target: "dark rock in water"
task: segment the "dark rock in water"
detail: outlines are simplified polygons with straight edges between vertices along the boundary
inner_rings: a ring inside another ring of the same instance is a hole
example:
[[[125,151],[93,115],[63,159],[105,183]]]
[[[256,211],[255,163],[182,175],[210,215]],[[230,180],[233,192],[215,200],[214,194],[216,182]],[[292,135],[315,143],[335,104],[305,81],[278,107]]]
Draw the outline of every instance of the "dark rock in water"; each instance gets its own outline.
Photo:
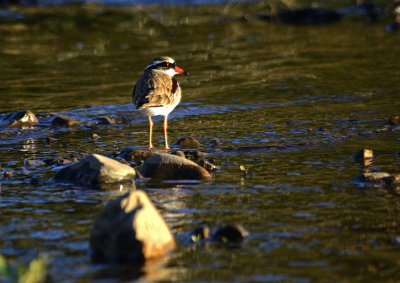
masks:
[[[4,171],[3,176],[6,178],[11,177],[13,174],[13,172],[11,171]]]
[[[357,0],[356,6],[359,12],[366,17],[369,21],[374,22],[378,21],[381,13],[381,9],[376,4],[371,1],[367,0],[368,1],[361,0]]]
[[[399,186],[400,184],[400,175],[396,174],[392,175],[388,173],[382,172],[367,172],[369,173],[364,173],[354,178],[352,182],[354,183],[372,185],[385,188],[394,188]]]
[[[218,168],[214,165],[211,163],[202,159],[202,160],[199,161],[198,164],[200,166],[207,170],[207,171],[211,173],[216,171]]]
[[[180,147],[186,149],[197,149],[200,145],[200,144],[197,140],[192,137],[184,137],[186,138],[181,138],[175,143]]]
[[[94,133],[91,135],[91,139],[94,141],[100,138],[100,136],[98,134]]]
[[[111,125],[112,124],[121,124],[125,123],[129,121],[129,118],[124,116],[120,116],[113,118],[112,118],[108,116],[104,116],[96,118],[96,120],[95,124]]]
[[[97,218],[92,229],[90,237],[90,245],[92,252],[91,257],[93,262],[102,262],[115,263],[134,262],[139,263],[152,258],[156,258],[164,255],[174,248],[175,242],[171,232],[162,217],[144,191],[137,190],[124,195],[114,200],[110,201]]]
[[[9,126],[16,127],[30,126],[34,125],[38,123],[38,120],[33,112],[27,110],[24,110],[20,111],[6,114],[4,118],[2,119],[7,122],[5,123]]]
[[[244,239],[248,234],[248,232],[240,225],[227,225],[216,229],[212,234],[212,239],[216,241],[227,243],[231,242],[232,243],[242,242]]]
[[[24,161],[24,164],[26,168],[32,170],[30,169],[34,169],[41,166],[45,165],[46,163],[40,160],[37,160],[29,159]]]
[[[114,124],[116,123],[115,119],[113,119],[107,116],[102,116],[104,117],[99,117],[95,120],[99,120],[97,121],[101,124],[109,125],[107,124]]]
[[[186,159],[175,155],[164,153],[160,153],[153,156],[149,158],[144,162],[141,172],[143,176],[152,178],[171,179],[175,180],[178,179],[187,179],[204,180],[211,179],[211,176],[209,172],[192,161]]]
[[[195,161],[199,161],[199,159],[202,159],[206,154],[197,150],[188,150],[184,151],[184,154],[187,159]]]
[[[52,124],[55,125],[65,126],[69,127],[73,127],[78,126],[83,124],[82,122],[78,121],[64,115],[58,115],[52,120]]]
[[[54,181],[65,182],[70,182],[79,184],[96,186],[103,183],[130,183],[134,181],[135,175],[135,170],[131,167],[123,164],[113,159],[97,154],[91,154],[78,162],[63,168],[54,176]]]
[[[388,123],[391,125],[400,125],[400,116],[396,115],[397,116],[393,116],[388,119]]]
[[[46,140],[47,143],[49,144],[55,141],[56,139],[52,137],[47,137]]]
[[[190,235],[191,237],[190,241],[195,242],[201,240],[206,240],[210,238],[210,230],[208,226],[199,226],[192,231]]]
[[[364,166],[371,165],[373,157],[373,151],[368,149],[363,149],[359,151],[358,151],[353,157],[356,161],[362,163]]]
[[[264,15],[259,16],[260,19],[272,22],[281,23],[300,25],[323,24],[327,24],[341,20],[341,15],[334,10],[317,8],[311,7],[304,7],[306,8],[290,9],[279,9],[276,13]]]
[[[129,147],[124,149],[118,154],[118,158],[121,158],[127,161],[132,161],[137,163],[142,161],[156,154],[155,152],[147,150],[140,150]]]
[[[211,146],[217,146],[221,145],[221,141],[217,139],[214,139],[210,141]]]
[[[396,22],[392,22],[392,23],[386,26],[385,29],[388,32],[397,32],[400,28],[400,24]]]

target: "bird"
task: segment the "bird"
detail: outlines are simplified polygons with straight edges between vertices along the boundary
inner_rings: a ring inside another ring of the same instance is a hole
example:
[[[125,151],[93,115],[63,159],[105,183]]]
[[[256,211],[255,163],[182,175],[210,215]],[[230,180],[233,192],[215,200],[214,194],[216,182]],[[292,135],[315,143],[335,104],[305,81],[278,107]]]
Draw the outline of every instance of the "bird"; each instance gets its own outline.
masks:
[[[168,116],[181,101],[182,90],[174,76],[177,74],[189,75],[190,74],[177,66],[173,58],[166,56],[162,56],[160,57],[154,58],[146,68],[144,72],[138,80],[135,85],[132,92],[132,101],[138,111],[148,116],[149,124],[149,150],[153,148],[152,139],[152,131],[153,125],[152,116],[156,116],[160,115],[164,116],[164,121],[163,125],[165,141],[165,149],[166,151],[170,150],[168,143],[167,130],[167,122]]]

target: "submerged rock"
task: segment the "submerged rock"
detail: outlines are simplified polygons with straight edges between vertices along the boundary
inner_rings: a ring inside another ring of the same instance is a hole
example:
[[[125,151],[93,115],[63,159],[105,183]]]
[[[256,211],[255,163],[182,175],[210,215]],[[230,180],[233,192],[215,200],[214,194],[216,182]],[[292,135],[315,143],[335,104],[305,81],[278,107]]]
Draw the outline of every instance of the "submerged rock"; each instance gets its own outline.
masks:
[[[394,188],[399,186],[400,184],[400,175],[398,174],[394,174],[392,175],[388,173],[384,172],[368,172],[360,175],[354,178],[352,182],[355,183],[362,185],[372,185],[380,187],[389,188]]]
[[[135,149],[131,147],[129,147],[124,149],[119,153],[118,158],[121,158],[127,161],[132,161],[137,163],[142,161],[154,155],[156,153],[155,152],[147,150],[143,150]]]
[[[225,243],[235,243],[242,242],[244,239],[248,234],[248,232],[240,225],[227,225],[217,228],[212,234],[212,236],[213,240]]]
[[[144,260],[162,256],[175,247],[175,242],[171,232],[162,217],[144,191],[134,191],[109,202],[97,218],[92,229],[90,237],[90,246],[92,250],[92,260],[95,262],[109,262],[113,263],[130,262],[143,262]]]
[[[211,232],[209,226],[200,226],[196,228],[189,234],[190,236],[189,242],[208,241],[224,243],[238,243],[242,242],[249,233],[240,225],[228,224],[221,227],[215,228]]]
[[[98,154],[91,154],[78,162],[63,168],[54,176],[54,181],[65,182],[70,182],[79,184],[96,186],[103,183],[121,183],[134,182],[135,174],[135,170],[131,167],[115,160]]]
[[[391,117],[388,119],[388,124],[393,125],[400,125],[400,116],[396,115]]]
[[[200,226],[196,228],[190,233],[190,239],[192,242],[196,242],[200,240],[208,240],[210,237],[210,230],[208,226]]]
[[[184,138],[180,138],[176,143],[180,148],[187,149],[196,149],[200,146],[200,142],[199,142],[195,139],[192,137],[186,137]]]
[[[165,153],[159,153],[147,159],[144,163],[141,172],[144,177],[156,178],[165,179],[187,179],[204,180],[211,179],[210,173],[206,170],[192,161],[186,159],[179,156]]]
[[[299,25],[322,24],[327,24],[341,20],[341,15],[334,10],[317,8],[311,7],[303,7],[305,8],[291,9],[281,9],[274,13],[262,15],[259,16],[259,19],[277,23],[282,23]]]
[[[218,169],[217,166],[216,166],[210,162],[207,161],[203,159],[199,161],[198,164],[200,166],[207,170],[208,172],[212,173],[216,171]]]
[[[28,159],[24,161],[24,164],[26,168],[31,170],[41,166],[46,165],[46,163],[40,160]]]
[[[34,113],[28,110],[24,110],[20,111],[6,114],[3,119],[6,123],[8,126],[17,127],[30,126],[34,125],[38,123],[38,119],[36,117]]]
[[[72,127],[78,126],[84,124],[81,122],[71,118],[64,115],[57,115],[52,121],[52,125],[59,125],[63,126]]]

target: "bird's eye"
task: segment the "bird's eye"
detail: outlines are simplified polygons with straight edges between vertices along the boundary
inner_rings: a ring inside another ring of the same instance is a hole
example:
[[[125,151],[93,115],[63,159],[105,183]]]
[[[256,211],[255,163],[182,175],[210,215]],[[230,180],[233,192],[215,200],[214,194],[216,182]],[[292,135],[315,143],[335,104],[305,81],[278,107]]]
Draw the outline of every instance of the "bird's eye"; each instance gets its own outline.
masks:
[[[168,62],[163,62],[162,65],[162,67],[168,69],[170,67],[170,63]]]

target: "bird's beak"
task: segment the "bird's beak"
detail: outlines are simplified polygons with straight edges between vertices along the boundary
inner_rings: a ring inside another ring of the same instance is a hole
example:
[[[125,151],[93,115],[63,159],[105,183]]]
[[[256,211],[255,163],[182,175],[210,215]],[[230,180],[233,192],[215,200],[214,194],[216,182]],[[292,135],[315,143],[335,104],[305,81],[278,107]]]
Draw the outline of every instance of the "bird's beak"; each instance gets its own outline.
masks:
[[[180,74],[188,75],[190,74],[177,66],[175,66],[175,72],[179,73]]]

